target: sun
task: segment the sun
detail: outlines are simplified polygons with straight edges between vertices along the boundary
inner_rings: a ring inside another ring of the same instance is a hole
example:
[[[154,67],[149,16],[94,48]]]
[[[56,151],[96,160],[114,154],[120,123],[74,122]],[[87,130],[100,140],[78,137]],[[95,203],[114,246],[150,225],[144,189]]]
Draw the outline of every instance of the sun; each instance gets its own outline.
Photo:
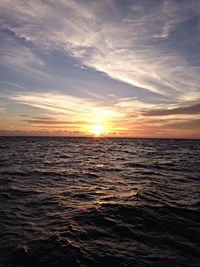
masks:
[[[90,134],[95,135],[93,136],[99,137],[105,134],[106,134],[107,130],[105,125],[103,124],[93,124],[89,126],[89,130]]]
[[[85,123],[83,126],[83,131],[87,136],[100,137],[104,137],[109,136],[109,135],[112,131],[111,119],[112,119],[114,115],[113,114],[111,111],[104,108],[97,108],[93,110],[92,111],[88,117],[87,119],[86,117]]]

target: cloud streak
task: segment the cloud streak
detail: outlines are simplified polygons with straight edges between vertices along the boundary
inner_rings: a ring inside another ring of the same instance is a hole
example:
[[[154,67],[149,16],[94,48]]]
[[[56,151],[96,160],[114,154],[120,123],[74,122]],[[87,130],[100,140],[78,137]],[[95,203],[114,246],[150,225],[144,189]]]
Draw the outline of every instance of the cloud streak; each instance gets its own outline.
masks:
[[[200,114],[200,104],[195,105],[186,107],[182,107],[169,109],[158,109],[150,110],[146,112],[143,113],[144,116],[167,116],[171,115],[186,114]]]
[[[200,67],[192,65],[178,50],[172,50],[170,43],[164,43],[158,39],[162,38],[169,39],[171,34],[176,31],[176,28],[183,23],[190,21],[191,16],[198,16],[200,13],[200,1],[183,1],[179,4],[173,0],[169,1],[156,1],[155,5],[147,1],[143,1],[125,6],[123,12],[120,9],[120,4],[114,1],[97,1],[93,2],[83,1],[47,1],[27,2],[16,0],[14,5],[8,0],[4,0],[1,5],[2,15],[2,28],[13,31],[16,36],[48,50],[53,50],[57,49],[65,52],[77,58],[82,64],[103,72],[113,78],[160,94],[166,96],[170,96],[180,101],[182,94],[187,94],[187,91],[194,92],[198,92],[200,81],[199,75]],[[192,42],[198,42],[195,38]]]
[[[46,110],[52,114],[67,115],[72,118],[72,122],[74,120],[88,121],[87,122],[97,119],[99,116],[103,120],[111,120],[114,118],[124,117],[122,113],[116,109],[112,108],[112,106],[102,106],[102,103],[95,102],[91,99],[85,99],[71,96],[57,93],[58,92],[51,92],[47,93],[34,93],[18,94],[9,98],[17,103],[34,107],[39,108],[43,110]],[[39,118],[38,120],[36,117],[35,122],[40,121],[49,121],[49,119],[43,119]]]

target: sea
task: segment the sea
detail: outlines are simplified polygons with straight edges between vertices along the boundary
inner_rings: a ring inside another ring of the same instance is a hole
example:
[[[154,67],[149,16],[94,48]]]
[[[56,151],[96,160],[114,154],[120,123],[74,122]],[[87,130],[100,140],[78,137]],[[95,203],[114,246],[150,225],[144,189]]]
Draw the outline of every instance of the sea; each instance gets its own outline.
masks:
[[[134,267],[187,267],[200,266],[200,140],[144,139],[118,138],[41,137],[0,137],[0,267],[7,267],[123,267],[127,266]]]

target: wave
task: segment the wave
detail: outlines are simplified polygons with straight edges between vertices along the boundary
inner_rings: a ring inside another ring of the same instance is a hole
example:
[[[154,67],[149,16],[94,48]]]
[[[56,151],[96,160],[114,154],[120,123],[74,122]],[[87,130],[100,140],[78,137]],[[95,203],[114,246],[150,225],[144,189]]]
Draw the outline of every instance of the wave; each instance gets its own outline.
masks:
[[[0,158],[5,160],[0,160],[0,210],[1,214],[0,237],[0,267],[54,267],[71,266],[89,267],[124,266],[159,267],[199,266],[200,258],[200,243],[199,239],[200,231],[200,202],[199,187],[200,159],[199,155],[200,147],[200,141],[173,140],[131,139],[102,139],[98,140],[90,138],[17,138],[13,137],[0,140],[4,144],[0,146]]]

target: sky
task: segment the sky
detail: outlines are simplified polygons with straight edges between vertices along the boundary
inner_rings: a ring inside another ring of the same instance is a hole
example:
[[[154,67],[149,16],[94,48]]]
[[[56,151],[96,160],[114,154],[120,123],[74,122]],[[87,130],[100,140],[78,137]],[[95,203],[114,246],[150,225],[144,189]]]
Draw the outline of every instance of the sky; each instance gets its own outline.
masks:
[[[173,138],[200,138],[200,0],[65,0],[0,0],[0,135],[45,135],[68,136],[111,136],[134,137]]]

